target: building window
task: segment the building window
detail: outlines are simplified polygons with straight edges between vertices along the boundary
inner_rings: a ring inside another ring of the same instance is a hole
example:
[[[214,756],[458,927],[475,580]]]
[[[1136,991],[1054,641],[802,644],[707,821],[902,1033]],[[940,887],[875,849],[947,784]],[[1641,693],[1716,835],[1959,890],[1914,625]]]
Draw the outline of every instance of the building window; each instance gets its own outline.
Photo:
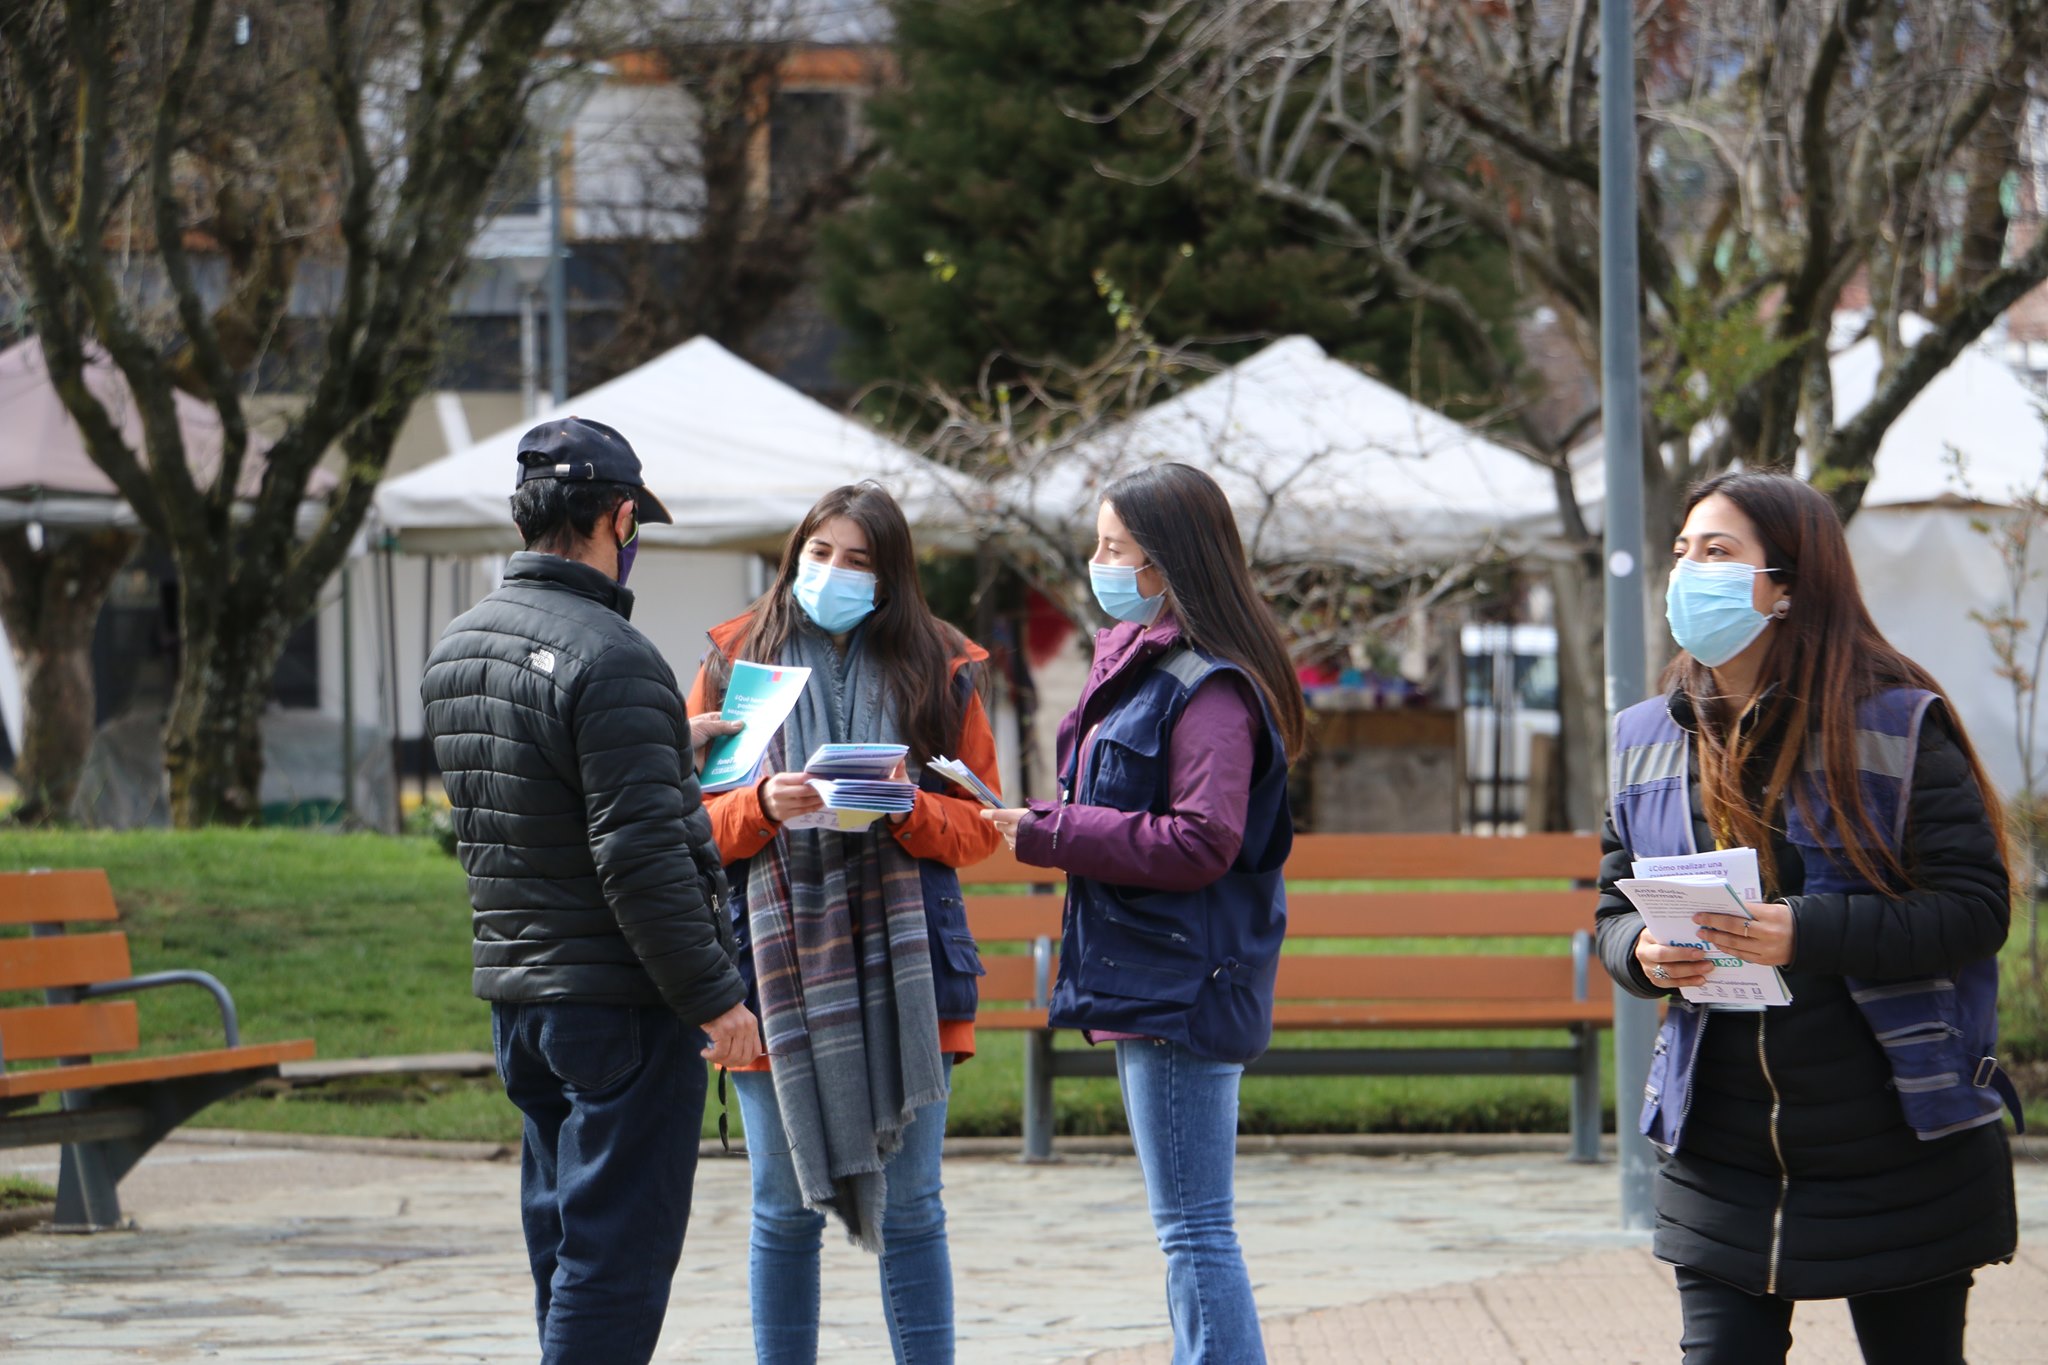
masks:
[[[845,163],[850,137],[851,115],[845,94],[834,91],[782,91],[775,94],[770,121],[770,211],[777,213],[789,212],[820,181],[838,172]]]

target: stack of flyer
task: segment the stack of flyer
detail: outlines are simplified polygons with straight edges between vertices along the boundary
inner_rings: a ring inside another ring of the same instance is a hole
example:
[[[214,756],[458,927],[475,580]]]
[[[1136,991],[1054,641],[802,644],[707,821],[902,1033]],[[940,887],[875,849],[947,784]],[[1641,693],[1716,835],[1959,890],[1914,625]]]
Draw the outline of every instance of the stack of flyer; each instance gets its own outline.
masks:
[[[899,744],[822,744],[806,761],[804,775],[825,800],[825,809],[786,820],[786,828],[820,828],[858,831],[885,815],[910,812],[917,790],[913,783],[893,778],[894,771],[907,758],[907,746]]]
[[[1660,944],[1704,950],[1715,967],[1701,985],[1682,988],[1684,998],[1720,1009],[1752,1010],[1790,1004],[1792,998],[1779,968],[1745,962],[1704,940],[1694,919],[1701,913],[1714,913],[1746,920],[1753,918],[1745,903],[1762,901],[1761,881],[1754,849],[1738,848],[1703,854],[1637,859],[1631,865],[1636,877],[1615,883],[1644,919],[1647,930]]]

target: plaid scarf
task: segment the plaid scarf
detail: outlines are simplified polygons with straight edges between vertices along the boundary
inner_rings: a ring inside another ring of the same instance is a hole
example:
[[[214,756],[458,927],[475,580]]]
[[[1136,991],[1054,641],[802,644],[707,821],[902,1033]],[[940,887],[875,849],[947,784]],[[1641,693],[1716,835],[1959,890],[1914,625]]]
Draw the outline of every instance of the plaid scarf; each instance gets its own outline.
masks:
[[[920,866],[887,832],[886,818],[855,835],[825,830],[786,830],[750,862],[747,901],[765,1043],[773,1060],[771,1074],[800,1189],[808,1207],[838,1216],[857,1245],[879,1252],[886,1191],[883,1170],[918,1108],[946,1098]],[[787,770],[825,742],[897,742],[896,709],[878,670],[863,669],[858,635],[842,658],[823,634],[806,628],[791,640],[780,663],[812,667],[812,680],[770,751],[775,770]]]

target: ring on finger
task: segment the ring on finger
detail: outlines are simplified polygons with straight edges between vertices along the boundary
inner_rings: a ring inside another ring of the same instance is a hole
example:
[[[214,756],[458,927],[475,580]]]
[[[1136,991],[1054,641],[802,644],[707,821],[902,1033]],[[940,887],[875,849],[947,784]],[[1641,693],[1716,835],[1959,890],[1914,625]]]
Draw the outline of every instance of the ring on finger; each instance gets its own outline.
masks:
[[[1665,966],[1661,964],[1654,964],[1650,970],[1652,976],[1660,980],[1669,980],[1669,973]]]

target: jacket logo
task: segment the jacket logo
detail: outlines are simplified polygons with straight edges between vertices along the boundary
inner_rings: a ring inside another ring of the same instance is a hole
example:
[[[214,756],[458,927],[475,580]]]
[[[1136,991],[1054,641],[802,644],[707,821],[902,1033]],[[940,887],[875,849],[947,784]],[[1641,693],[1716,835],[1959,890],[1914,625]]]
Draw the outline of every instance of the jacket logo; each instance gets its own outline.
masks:
[[[526,662],[529,667],[545,674],[552,675],[555,669],[556,657],[552,650],[544,648],[536,648],[528,656]]]

